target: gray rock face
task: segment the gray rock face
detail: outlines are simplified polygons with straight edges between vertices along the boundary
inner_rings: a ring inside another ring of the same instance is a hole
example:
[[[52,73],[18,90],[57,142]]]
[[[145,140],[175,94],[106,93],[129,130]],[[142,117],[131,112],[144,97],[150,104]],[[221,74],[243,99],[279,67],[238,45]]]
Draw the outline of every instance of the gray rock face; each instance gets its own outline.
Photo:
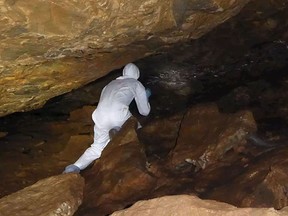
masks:
[[[76,174],[62,174],[64,175],[55,176],[41,180],[33,185],[10,195],[3,197],[0,201],[0,216],[15,216],[19,215],[24,216],[35,216],[44,215],[51,216],[55,215],[69,216],[74,214],[74,213],[82,202],[83,195],[84,181],[80,175]]]

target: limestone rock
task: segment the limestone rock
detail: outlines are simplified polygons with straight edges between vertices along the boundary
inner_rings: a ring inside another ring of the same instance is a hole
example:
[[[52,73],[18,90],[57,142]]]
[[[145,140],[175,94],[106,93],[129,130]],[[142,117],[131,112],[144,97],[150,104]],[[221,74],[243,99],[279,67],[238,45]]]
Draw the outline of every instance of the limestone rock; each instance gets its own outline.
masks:
[[[0,0],[0,48],[0,105],[0,116],[19,111],[25,111],[41,107],[48,99],[70,91],[103,76],[112,70],[121,67],[125,64],[156,52],[164,46],[194,38],[198,38],[236,14],[244,7],[250,0],[195,0],[191,1],[173,0],[96,0],[57,1],[53,0],[46,1],[38,0],[26,1]]]
[[[156,155],[159,157],[165,157],[175,146],[176,141],[178,136],[179,128],[181,121],[183,117],[183,114],[175,114],[175,115],[165,118],[157,119],[144,126],[142,129],[138,131],[138,134],[139,138],[143,143],[145,147],[146,154],[151,157]]]
[[[94,106],[85,106],[80,109],[73,110],[70,114],[70,116],[69,121],[73,121],[86,123],[89,124],[93,124],[92,119],[92,115],[93,111],[97,108]]]
[[[175,148],[171,153],[171,161],[174,166],[178,167],[185,162],[192,163],[200,169],[205,169],[208,165],[216,162],[222,159],[228,151],[233,150],[237,152],[240,147],[246,143],[246,136],[248,133],[256,130],[256,125],[252,113],[248,111],[243,111],[233,114],[221,114],[218,110],[217,106],[212,104],[204,104],[192,108],[186,113],[182,122],[177,143]]]
[[[140,201],[135,204],[131,207],[127,209],[119,211],[113,213],[112,216],[154,216],[154,215],[161,216],[172,215],[185,216],[189,215],[206,216],[241,216],[245,215],[262,216],[283,216],[288,214],[288,208],[278,211],[271,208],[237,208],[234,206],[228,204],[210,200],[202,200],[194,196],[184,195],[179,195],[177,196],[167,196],[153,199],[145,201]]]
[[[63,151],[55,155],[55,159],[56,158],[61,161],[66,161],[68,162],[67,165],[75,162],[79,157],[93,142],[93,138],[92,136],[84,135],[78,135],[74,136],[71,136]]]
[[[280,209],[288,205],[287,187],[288,169],[288,151],[287,147],[282,149],[277,149],[268,152],[258,157],[249,164],[245,172],[230,183],[215,188],[206,194],[206,198],[219,200],[225,202],[227,202],[242,207],[273,207],[277,209]],[[233,190],[233,194],[229,193]]]
[[[48,215],[46,216],[61,215],[66,216],[73,215],[74,213],[82,202],[83,194],[84,183],[83,179],[80,175],[76,174],[64,174],[44,179],[38,182],[33,185],[26,188],[10,195],[3,197],[0,201],[0,215],[3,216],[19,215],[24,216],[31,216]]]
[[[87,170],[84,174],[86,184],[85,188],[83,204],[77,213],[77,215],[106,215],[133,203],[140,199],[143,199],[155,185],[155,179],[146,171],[146,157],[142,146],[139,142],[135,131],[136,123],[135,119],[130,119],[125,124],[119,133],[112,140],[104,150],[99,160],[97,160],[91,170]]]

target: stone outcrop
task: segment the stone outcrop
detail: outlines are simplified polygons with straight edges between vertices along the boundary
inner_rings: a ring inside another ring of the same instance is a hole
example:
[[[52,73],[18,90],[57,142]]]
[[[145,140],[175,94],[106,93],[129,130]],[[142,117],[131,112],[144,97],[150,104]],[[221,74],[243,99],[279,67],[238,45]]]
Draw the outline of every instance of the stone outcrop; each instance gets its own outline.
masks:
[[[41,107],[48,99],[72,90],[90,82],[106,74],[110,71],[121,67],[125,64],[156,52],[164,46],[194,38],[198,38],[236,14],[244,7],[249,0],[195,0],[191,1],[173,0],[96,0],[92,1],[78,0],[72,2],[68,0],[59,2],[52,0],[43,1],[37,0],[26,1],[22,0],[0,0],[0,27],[1,31],[0,44],[0,116],[19,111],[25,111]]]
[[[3,197],[0,201],[0,215],[3,216],[19,215],[32,216],[47,215],[51,216],[55,215],[69,216],[73,215],[79,206],[82,202],[83,196],[84,180],[80,175],[76,174],[65,174],[47,178],[40,181],[31,186],[10,195]]]
[[[287,71],[287,0],[252,0],[240,14],[201,39],[185,45],[191,47],[183,51],[183,46],[179,46],[178,53],[184,52],[191,56],[172,55],[160,64],[162,55],[151,64],[145,59],[140,66],[141,71],[148,65],[158,73],[159,79],[154,85],[165,82],[167,88],[162,91],[155,91],[153,99],[166,92],[166,101],[153,106],[165,119],[157,118],[145,126],[138,134],[139,140],[135,136],[133,124],[123,131],[129,135],[120,146],[113,142],[93,168],[85,170],[83,174],[88,181],[85,201],[79,212],[83,215],[106,214],[133,204],[136,200],[172,194],[196,193],[203,198],[214,199],[245,207],[273,207],[280,209],[287,205],[287,151],[285,147],[262,154],[264,150],[254,149],[245,140],[245,133],[256,130],[255,123],[250,112],[239,112],[235,114],[222,114],[213,106],[205,105],[189,110],[183,121],[180,113],[178,100],[173,100],[168,88],[175,88],[179,97],[186,96],[195,103],[199,102],[199,91],[212,91],[226,88],[227,93],[242,81],[242,86],[220,101],[233,112],[261,102],[261,110],[256,109],[254,117],[259,118],[279,117],[279,112],[287,120],[286,98],[287,81],[283,79],[280,83],[286,83],[277,93],[269,84],[271,79]],[[247,1],[226,1],[222,0],[192,1],[143,1],[136,3],[138,1],[75,1],[71,2],[43,1],[7,1],[0,3],[1,48],[0,53],[0,117],[16,111],[24,111],[39,107],[50,98],[68,91],[98,78],[115,68],[120,68],[125,63],[160,51],[163,46],[168,47],[172,44],[199,37],[213,27],[241,9]],[[47,110],[43,111],[43,115],[33,114],[11,116],[19,119],[7,128],[1,128],[0,137],[5,145],[1,145],[1,186],[0,195],[2,196],[29,185],[42,178],[61,173],[64,167],[75,160],[91,142],[93,137],[93,127],[91,119],[91,112],[95,107],[87,107],[72,113],[67,122],[65,117],[71,110],[72,102],[64,96],[69,107],[58,109],[56,118],[62,122],[52,122]],[[92,98],[88,104],[96,104],[101,88],[95,91],[88,88],[75,96],[80,99],[74,105],[78,108],[80,103]],[[263,85],[256,85],[246,82],[242,75],[257,79],[263,76],[268,80],[267,92],[263,92]],[[174,73],[170,63],[177,58],[181,64],[192,63],[189,67],[184,67],[183,73]],[[198,79],[194,82],[190,79],[181,87],[185,75]],[[49,8],[49,17],[44,18],[47,8]],[[210,75],[199,79],[202,72]],[[70,20],[75,32],[68,28]],[[166,118],[165,113],[178,114]],[[223,74],[232,74],[224,81]],[[185,99],[181,111],[188,105]],[[30,121],[33,116],[37,118],[37,122]],[[199,120],[201,127],[196,127]],[[264,76],[271,72],[269,78]],[[148,156],[146,161],[144,150]],[[141,8],[142,14],[136,9]],[[269,112],[263,111],[264,106]],[[133,15],[126,17],[132,11]]]
[[[180,195],[176,196],[167,196],[159,198],[144,201],[140,201],[135,204],[129,208],[119,211],[113,213],[112,216],[152,216],[156,215],[159,216],[174,215],[185,216],[189,215],[206,216],[234,216],[253,215],[258,216],[262,215],[269,216],[284,216],[288,214],[288,209],[287,207],[279,211],[275,210],[271,208],[237,208],[234,206],[228,204],[210,200],[202,200],[194,196],[184,195]]]
[[[0,145],[0,150],[1,154],[0,161],[1,178],[0,191],[0,198],[24,188],[33,184],[39,180],[62,173],[66,166],[76,161],[81,154],[93,141],[93,122],[91,116],[95,108],[94,106],[84,106],[78,110],[74,110],[71,114],[68,120],[63,120],[63,116],[60,115],[60,119],[51,121],[48,112],[45,111],[45,118],[41,118],[33,119],[24,117],[18,118],[19,122],[13,125],[11,130],[7,128],[9,132],[7,136],[2,138],[0,142],[1,144],[9,142],[9,145]],[[58,108],[63,112],[68,110],[63,109],[63,105],[57,104]],[[17,158],[17,160],[11,159],[12,158]]]
[[[180,124],[184,114],[177,114],[166,118],[162,118],[156,119],[143,127],[142,129],[138,131],[138,135],[139,139],[143,142],[147,156],[152,158],[156,156],[157,157],[165,158],[172,149],[174,148],[177,141]]]
[[[164,196],[168,194],[196,194],[203,198],[212,199],[232,204],[236,206],[253,207],[273,207],[280,209],[287,205],[286,186],[287,174],[287,152],[284,145],[281,151],[279,149],[265,153],[265,148],[255,151],[253,146],[245,140],[245,134],[256,129],[254,119],[250,112],[243,111],[232,114],[224,114],[219,112],[215,104],[204,104],[191,107],[185,114],[174,115],[164,119],[158,118],[150,122],[146,122],[141,130],[135,131],[136,122],[134,118],[127,122],[119,133],[115,135],[104,151],[100,159],[95,161],[94,165],[84,170],[81,174],[85,179],[85,184],[83,203],[74,214],[79,216],[100,215],[106,215],[131,205],[140,200]],[[26,119],[20,120],[31,126],[14,124],[12,130],[21,131],[27,136],[14,134],[14,141],[18,143],[20,139],[26,148],[19,150],[20,144],[11,147],[10,153],[6,148],[1,148],[1,164],[6,164],[1,169],[2,173],[1,194],[33,184],[36,180],[62,172],[65,166],[74,162],[91,143],[93,136],[93,123],[90,116],[95,106],[86,106],[70,113],[69,120],[57,122],[49,121],[35,128],[35,122]],[[210,156],[206,162],[205,167],[200,165],[201,156],[205,153]],[[11,161],[11,157],[18,158],[19,161]],[[197,163],[193,164],[194,158]],[[18,209],[18,204],[14,206]]]
[[[171,153],[171,162],[174,167],[180,167],[186,163],[191,163],[195,165],[197,169],[205,169],[207,166],[220,161],[225,158],[226,153],[232,150],[236,152],[240,150],[242,146],[246,144],[246,135],[256,130],[256,125],[252,113],[248,111],[242,111],[235,114],[226,114],[220,113],[216,105],[212,104],[206,104],[193,107],[186,113],[182,121],[176,146]]]
[[[101,157],[94,165],[91,169],[83,173],[86,183],[84,191],[84,201],[76,215],[105,215],[110,214],[117,209],[121,209],[128,205],[130,205],[136,201],[145,197],[152,190],[157,180],[152,176],[150,174],[146,168],[146,158],[143,146],[139,142],[135,129],[137,124],[133,118],[126,122],[118,134],[116,134],[102,153]]]
[[[280,209],[288,205],[287,189],[288,155],[288,148],[272,150],[260,156],[254,161],[248,164],[247,169],[243,173],[230,183],[217,187],[213,188],[210,192],[206,193],[205,198],[214,199],[222,201],[242,207],[270,207],[272,206],[276,209]]]

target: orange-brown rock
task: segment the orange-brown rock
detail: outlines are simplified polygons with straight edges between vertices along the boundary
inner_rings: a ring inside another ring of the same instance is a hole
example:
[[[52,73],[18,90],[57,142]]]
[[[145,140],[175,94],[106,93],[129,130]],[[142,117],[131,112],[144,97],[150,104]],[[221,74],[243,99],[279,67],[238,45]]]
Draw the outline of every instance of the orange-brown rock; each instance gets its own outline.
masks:
[[[89,135],[73,135],[75,136],[71,136],[63,151],[62,151],[54,156],[56,159],[64,162],[65,161],[66,161],[67,165],[75,162],[79,157],[93,142],[93,137]]]
[[[243,174],[238,177],[233,181],[219,187],[215,187],[214,189],[207,193],[205,197],[218,200],[236,205],[242,207],[273,207],[277,209],[280,209],[288,205],[287,187],[288,171],[288,150],[287,147],[282,149],[276,149],[259,156],[249,164]]]
[[[0,1],[0,29],[1,34],[0,41],[0,116],[19,111],[25,111],[41,107],[48,99],[72,90],[103,76],[113,69],[119,68],[125,64],[156,52],[162,47],[175,43],[188,40],[190,38],[198,38],[236,14],[244,7],[249,0],[195,0],[191,1],[171,0],[77,0],[72,2],[68,0],[62,1],[49,0],[45,1],[37,0]]]
[[[69,121],[74,122],[80,122],[90,124],[94,124],[92,120],[92,115],[93,111],[97,108],[94,106],[85,106],[79,109],[74,110],[71,112],[70,113]]]
[[[165,157],[175,146],[178,136],[179,129],[183,116],[184,115],[180,113],[166,118],[156,119],[150,122],[141,129],[138,133],[139,138],[145,146],[145,150],[148,156]]]
[[[64,175],[53,176],[39,181],[33,185],[26,188],[10,195],[3,197],[0,201],[0,215],[3,216],[21,215],[30,216],[49,215],[54,216],[58,215],[69,216],[74,214],[74,213],[82,202],[83,196],[84,180],[80,175],[76,174],[62,174]]]
[[[288,207],[282,210],[278,211],[271,208],[237,208],[234,206],[228,204],[210,200],[202,200],[194,196],[184,195],[180,195],[176,196],[167,196],[153,199],[145,201],[140,201],[135,204],[129,208],[124,210],[118,211],[113,213],[112,216],[154,216],[154,215],[161,216],[171,215],[184,216],[190,215],[205,216],[241,216],[245,215],[262,216],[284,216],[288,214]]]
[[[121,209],[128,205],[132,204],[138,200],[144,198],[153,189],[156,180],[149,173],[146,168],[146,156],[142,145],[140,144],[135,131],[136,123],[135,119],[133,118],[127,121],[119,133],[112,140],[104,150],[99,160],[97,160],[92,169],[88,169],[84,174],[86,184],[84,192],[84,200],[83,204],[77,213],[77,215],[106,215],[111,213],[116,210]]]
[[[93,141],[93,122],[91,117],[92,111],[96,108],[91,106],[86,106],[72,112],[70,116],[69,120],[58,120],[52,121],[49,115],[43,119],[39,118],[37,120],[25,117],[19,118],[20,122],[14,125],[12,131],[18,131],[15,135],[2,137],[1,143],[9,142],[10,145],[1,145],[0,167],[1,171],[0,197],[10,194],[33,184],[39,180],[62,173],[66,166],[76,161],[82,153]]]
[[[209,165],[222,160],[228,151],[233,150],[237,153],[237,151],[241,151],[241,145],[246,144],[246,136],[248,133],[256,130],[256,125],[252,113],[248,111],[243,111],[233,114],[226,114],[220,113],[216,105],[214,104],[206,104],[202,105],[199,105],[192,108],[186,113],[181,124],[179,135],[175,149],[171,153],[171,162],[173,166],[178,167],[186,163],[191,163],[200,169],[204,169]]]
[[[1,132],[0,130],[0,138],[6,137],[5,136],[9,133],[5,132]]]

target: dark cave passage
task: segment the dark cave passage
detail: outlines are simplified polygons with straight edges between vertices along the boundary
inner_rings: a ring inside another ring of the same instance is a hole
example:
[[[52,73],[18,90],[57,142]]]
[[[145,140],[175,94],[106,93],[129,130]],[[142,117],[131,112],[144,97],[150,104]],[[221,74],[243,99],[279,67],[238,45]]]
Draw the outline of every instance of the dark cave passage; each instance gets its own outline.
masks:
[[[251,153],[243,152],[239,155],[227,154],[227,158],[232,157],[237,162],[221,167],[210,167],[202,172],[195,172],[189,163],[179,168],[174,174],[186,179],[181,187],[177,186],[180,182],[174,181],[175,189],[164,188],[146,196],[153,197],[159,194],[179,194],[193,192],[204,198],[210,198],[231,203],[237,206],[242,204],[228,199],[222,188],[233,187],[233,182],[246,171],[240,160],[258,160],[270,153],[264,153],[268,150],[277,157],[277,148],[281,152],[288,140],[287,105],[288,82],[287,67],[288,52],[287,44],[276,41],[255,46],[241,58],[230,60],[230,64],[211,65],[195,64],[196,58],[187,54],[192,45],[186,45],[176,48],[172,52],[155,55],[136,62],[140,69],[142,74],[140,79],[144,85],[152,89],[152,96],[150,101],[152,109],[150,116],[144,118],[137,114],[135,103],[131,105],[132,112],[144,125],[144,129],[154,122],[163,119],[168,119],[176,115],[182,115],[194,105],[216,103],[221,113],[232,114],[242,110],[250,110],[253,114],[258,128],[257,133],[261,139],[276,145],[272,148],[250,146]],[[96,107],[100,92],[104,85],[122,73],[118,70],[103,78],[82,88],[51,100],[41,109],[26,113],[16,113],[1,119],[0,129],[2,133],[1,144],[1,171],[2,181],[0,186],[1,196],[9,194],[33,183],[42,178],[61,173],[68,161],[81,153],[72,151],[70,155],[62,160],[55,156],[65,149],[66,143],[87,143],[76,150],[79,151],[83,150],[93,138],[93,125],[83,106]],[[169,132],[160,131],[159,140],[155,143],[155,139],[149,140],[145,131],[139,134],[140,141],[146,145],[146,154],[151,163],[161,164],[167,159],[167,155],[175,147],[165,144],[164,132],[169,137]],[[155,131],[152,136],[157,137],[157,129]],[[217,176],[217,179],[208,177],[212,175]],[[266,203],[267,206],[273,206],[273,203]],[[162,171],[168,168],[163,165]],[[230,170],[228,175],[224,169]],[[263,62],[267,65],[263,68]]]
[[[81,173],[87,182],[88,188],[95,184],[100,186],[85,194],[83,204],[75,215],[91,215],[96,212],[100,215],[109,214],[116,210],[130,206],[138,200],[177,194],[195,194],[204,199],[212,199],[232,204],[238,207],[273,207],[279,210],[288,204],[287,188],[288,124],[288,45],[283,27],[272,31],[256,31],[247,20],[241,23],[242,14],[199,39],[164,50],[155,55],[144,58],[135,62],[141,73],[140,81],[152,90],[150,101],[152,109],[148,117],[139,116],[134,102],[130,107],[133,114],[144,127],[137,131],[137,138],[144,147],[145,158],[132,146],[127,147],[126,152],[121,149],[107,155]],[[109,82],[121,74],[121,70],[115,70],[106,76],[78,89],[52,99],[41,109],[23,113],[15,113],[0,119],[0,197],[10,194],[32,184],[41,179],[61,173],[66,165],[74,161],[93,141],[93,125],[91,113],[97,105],[102,88]],[[250,132],[269,145],[265,146],[245,137]],[[124,179],[124,190],[106,186],[108,185],[120,185],[119,179]],[[104,172],[110,166],[117,169],[118,161],[119,171],[108,174]],[[286,10],[272,16],[277,20],[282,20]],[[133,156],[119,162],[120,153]],[[130,179],[129,174],[132,179],[138,177],[138,182]],[[107,185],[101,182],[108,179]]]

